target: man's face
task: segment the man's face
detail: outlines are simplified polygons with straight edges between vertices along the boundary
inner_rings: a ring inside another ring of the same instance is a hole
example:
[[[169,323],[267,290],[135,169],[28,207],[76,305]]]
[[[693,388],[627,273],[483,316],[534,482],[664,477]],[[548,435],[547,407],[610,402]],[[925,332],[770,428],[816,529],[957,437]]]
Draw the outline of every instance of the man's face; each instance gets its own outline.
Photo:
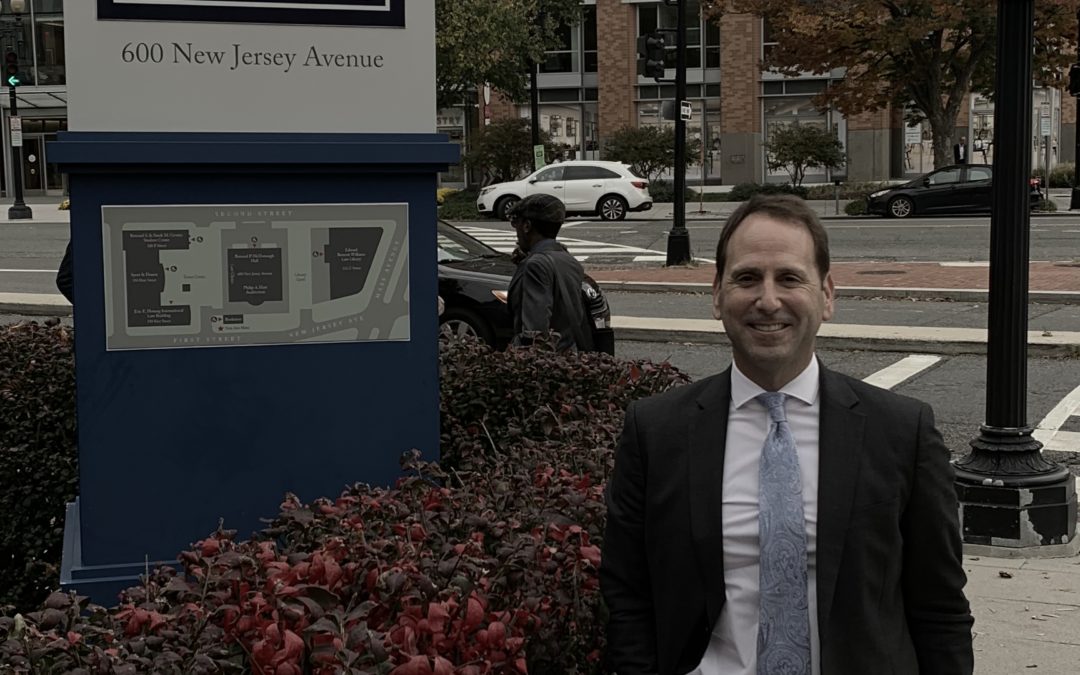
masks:
[[[725,268],[714,281],[713,298],[714,316],[722,321],[732,344],[735,361],[741,371],[766,390],[777,390],[792,380],[808,365],[813,355],[816,334],[822,322],[830,319],[833,313],[834,285],[830,274],[822,279],[815,263],[813,240],[807,228],[802,224],[777,220],[765,214],[755,212],[742,222],[728,241]]]
[[[529,252],[530,240],[529,234],[531,231],[531,224],[526,220],[516,217],[512,217],[510,222],[515,231],[517,246],[524,252]]]

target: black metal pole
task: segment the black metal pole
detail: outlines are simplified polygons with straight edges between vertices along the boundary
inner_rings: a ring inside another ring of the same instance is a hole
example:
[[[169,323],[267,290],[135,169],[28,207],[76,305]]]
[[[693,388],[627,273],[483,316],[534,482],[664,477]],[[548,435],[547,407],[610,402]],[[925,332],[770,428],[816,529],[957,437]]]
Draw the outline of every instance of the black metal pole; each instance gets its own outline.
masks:
[[[1070,210],[1080,209],[1080,111],[1075,115],[1074,128],[1074,179],[1071,193]],[[1078,34],[1077,41],[1077,53],[1080,54],[1080,9],[1077,9],[1077,16]],[[1049,200],[1049,177],[1047,177],[1047,197]]]
[[[537,72],[539,68],[539,63],[533,63],[531,67],[530,78],[530,103],[531,131],[532,145],[534,149],[541,143],[540,138],[540,117],[539,110],[538,77]],[[534,154],[533,171],[540,168],[535,160],[535,151]]]
[[[978,436],[970,442],[972,451],[955,465],[964,539],[966,543],[1017,548],[1064,543],[1074,537],[1076,518],[1075,484],[1067,469],[1045,459],[1026,417],[1027,368],[1028,284],[1030,209],[1028,180],[1031,168],[1033,13],[1033,0],[999,0],[994,123],[994,144],[987,363],[986,414]]]
[[[532,147],[533,147],[533,171],[538,170],[540,167],[536,161],[535,150],[536,146],[541,145],[540,134],[540,122],[539,103],[538,80],[539,61],[531,63],[530,72],[530,112]],[[537,16],[535,24],[537,32],[542,35],[544,16],[542,10]]]
[[[681,110],[686,97],[686,0],[677,0],[675,106],[677,115],[675,122],[674,211],[672,230],[668,234],[666,265],[679,265],[689,263],[691,259],[689,235],[685,223],[686,123],[682,116]]]
[[[21,147],[17,147],[12,139],[11,155],[12,159],[12,174],[11,179],[14,201],[8,212],[9,219],[32,219],[32,210],[25,203],[23,197],[23,183]],[[16,86],[9,82],[9,120],[18,118]],[[21,56],[21,16],[15,15],[15,32],[14,36],[15,52]]]

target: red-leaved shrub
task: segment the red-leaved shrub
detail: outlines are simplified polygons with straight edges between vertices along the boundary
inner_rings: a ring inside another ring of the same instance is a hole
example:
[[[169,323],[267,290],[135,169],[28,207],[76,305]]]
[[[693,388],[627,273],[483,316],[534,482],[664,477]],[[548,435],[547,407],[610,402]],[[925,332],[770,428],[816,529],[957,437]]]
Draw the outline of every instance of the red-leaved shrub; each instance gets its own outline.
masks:
[[[402,456],[404,476],[389,490],[356,484],[338,497],[304,504],[290,494],[269,526],[244,542],[222,528],[179,555],[180,569],[156,569],[142,584],[125,592],[118,607],[107,610],[56,592],[38,612],[0,617],[0,662],[15,672],[126,673],[256,673],[266,675],[373,673],[396,675],[602,673],[604,613],[597,578],[604,516],[603,489],[625,406],[633,399],[685,382],[685,378],[666,365],[623,362],[602,354],[557,354],[548,345],[498,353],[470,340],[441,346],[442,463],[425,463],[414,450]]]

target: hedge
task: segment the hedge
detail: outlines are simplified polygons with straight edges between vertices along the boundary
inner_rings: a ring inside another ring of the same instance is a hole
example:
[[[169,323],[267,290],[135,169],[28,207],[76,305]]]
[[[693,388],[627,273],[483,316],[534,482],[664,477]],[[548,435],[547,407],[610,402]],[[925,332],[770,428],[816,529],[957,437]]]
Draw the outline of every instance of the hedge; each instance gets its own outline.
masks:
[[[65,507],[76,495],[78,478],[76,442],[73,337],[71,330],[52,320],[43,324],[31,322],[0,327],[0,515],[0,605],[31,606],[39,604],[56,584],[60,564]]]
[[[221,528],[179,555],[181,570],[158,569],[109,609],[89,605],[85,599],[55,592],[38,610],[22,615],[0,611],[0,663],[31,672],[114,673],[382,673],[387,674],[602,673],[604,611],[597,578],[604,514],[603,487],[613,465],[613,449],[626,405],[633,399],[683,384],[688,379],[667,365],[621,361],[605,354],[556,354],[550,344],[496,353],[476,341],[454,341],[440,345],[443,463],[425,463],[412,451],[401,462],[408,475],[386,490],[357,483],[336,497],[305,504],[288,494],[270,525],[245,542]]]

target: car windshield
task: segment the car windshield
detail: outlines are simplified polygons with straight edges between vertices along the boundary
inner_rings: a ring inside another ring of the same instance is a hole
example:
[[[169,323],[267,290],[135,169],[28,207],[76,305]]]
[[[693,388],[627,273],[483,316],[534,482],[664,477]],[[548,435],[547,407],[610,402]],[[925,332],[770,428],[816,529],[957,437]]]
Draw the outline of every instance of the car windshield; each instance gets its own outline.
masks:
[[[438,260],[439,264],[488,257],[497,257],[501,254],[461,231],[443,222],[439,222],[437,228]]]

